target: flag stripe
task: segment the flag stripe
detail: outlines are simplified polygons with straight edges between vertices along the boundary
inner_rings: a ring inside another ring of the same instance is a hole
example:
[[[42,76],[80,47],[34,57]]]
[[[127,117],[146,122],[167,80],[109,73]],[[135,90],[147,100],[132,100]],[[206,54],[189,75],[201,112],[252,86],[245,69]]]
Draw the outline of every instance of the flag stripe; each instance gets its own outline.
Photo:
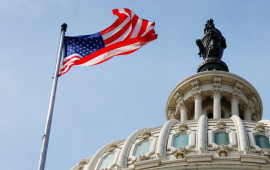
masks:
[[[115,40],[109,44],[107,44],[104,40],[105,46],[108,46],[114,43],[116,43],[124,40],[130,35],[132,30],[132,26],[130,24],[130,26],[126,31],[125,33],[120,36],[122,37],[119,37]]]
[[[128,52],[129,50],[133,50],[132,48],[134,47],[133,44],[138,44],[136,43],[141,42],[140,46],[141,45],[142,47],[145,43],[146,42],[151,41],[157,38],[156,35],[153,36],[151,35],[147,37],[136,38],[116,43],[111,45],[106,48],[104,48],[96,52],[91,54],[91,55],[85,57],[80,60],[76,61],[76,65],[92,65],[90,64],[84,64],[91,60],[93,60],[97,57],[101,55],[103,55],[101,58],[105,56],[102,54],[105,54],[109,56],[104,58],[107,58],[114,55],[117,50],[111,53],[110,52],[115,49],[120,49],[125,50],[122,52]],[[126,48],[121,48],[124,47]],[[131,49],[128,48],[130,47]],[[97,58],[96,60],[98,60]]]
[[[124,14],[118,13],[120,12],[116,9],[114,9],[113,12],[113,14],[119,17],[111,26],[102,31],[101,32],[102,35],[106,34],[117,27],[127,18],[128,18],[128,16]]]
[[[114,34],[110,35],[110,37],[104,39],[104,36],[108,37],[106,35],[102,35],[102,36],[104,40],[104,44],[107,45],[105,44],[110,44],[115,41],[120,37],[129,29],[131,24],[130,25],[130,20],[128,23],[119,30],[118,29],[115,33],[114,31]],[[131,29],[130,30],[131,32]]]
[[[108,39],[109,38],[115,34],[119,31],[124,27],[130,22],[130,19],[127,17],[125,17],[126,19],[122,21],[123,22],[116,27],[115,28],[111,28],[111,30],[105,34],[101,32],[101,34],[104,40]]]
[[[141,28],[137,36],[139,37],[145,32],[147,27],[148,21],[143,19]]]

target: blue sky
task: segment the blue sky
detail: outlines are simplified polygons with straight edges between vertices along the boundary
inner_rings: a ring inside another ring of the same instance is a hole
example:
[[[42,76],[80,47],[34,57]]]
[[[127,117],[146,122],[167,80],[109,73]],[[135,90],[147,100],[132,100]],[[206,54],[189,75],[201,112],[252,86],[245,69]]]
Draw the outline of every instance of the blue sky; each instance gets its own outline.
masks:
[[[114,140],[126,138],[134,131],[140,128],[162,126],[165,122],[165,106],[168,95],[175,85],[186,77],[196,73],[197,66],[203,61],[197,55],[198,49],[194,41],[203,35],[204,25],[207,19],[214,18],[216,26],[223,34],[227,41],[227,47],[223,56],[223,61],[227,63],[231,72],[244,78],[255,86],[261,96],[264,108],[264,114],[263,119],[270,119],[270,101],[269,74],[270,56],[269,52],[270,42],[270,13],[269,9],[270,1],[264,0],[225,0],[209,0],[205,1],[193,0],[173,0],[169,1],[155,0],[139,0],[135,1],[113,0],[49,0],[45,1],[35,0],[3,0],[0,7],[0,51],[1,55],[0,72],[0,158],[1,162],[0,169],[10,170],[17,169],[29,170],[37,168],[46,118],[56,57],[61,25],[64,21],[68,24],[67,35],[71,36],[96,33],[111,25],[117,19],[112,14],[111,10],[115,8],[130,8],[140,17],[156,22],[155,30],[159,35],[158,39],[130,55],[118,56],[100,65],[91,67],[74,67],[65,75],[60,77],[58,86],[47,160],[46,169],[66,170],[72,167],[82,159],[89,157],[104,145]]]

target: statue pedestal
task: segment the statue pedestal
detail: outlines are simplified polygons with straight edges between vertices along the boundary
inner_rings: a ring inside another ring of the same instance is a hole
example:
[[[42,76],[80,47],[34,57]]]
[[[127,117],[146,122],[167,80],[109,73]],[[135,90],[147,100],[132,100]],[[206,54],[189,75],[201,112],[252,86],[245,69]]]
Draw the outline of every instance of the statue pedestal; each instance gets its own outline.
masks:
[[[221,60],[217,58],[208,58],[204,60],[199,66],[197,70],[197,72],[201,72],[211,70],[216,70],[229,72],[228,66]]]

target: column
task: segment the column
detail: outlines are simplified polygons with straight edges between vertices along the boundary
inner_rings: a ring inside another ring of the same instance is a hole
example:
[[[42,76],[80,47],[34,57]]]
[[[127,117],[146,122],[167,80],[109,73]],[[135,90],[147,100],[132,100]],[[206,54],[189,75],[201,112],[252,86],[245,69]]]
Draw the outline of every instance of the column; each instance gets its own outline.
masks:
[[[180,108],[181,116],[181,121],[185,121],[188,120],[188,114],[187,116],[188,110],[186,104],[182,104],[184,105],[181,105],[181,110]]]
[[[199,81],[197,80],[196,80],[192,82],[191,83],[193,91],[192,93],[195,105],[194,114],[194,119],[199,119],[199,118],[202,114],[202,92],[199,85]]]
[[[188,115],[187,103],[184,99],[183,95],[182,94],[178,92],[174,97],[176,100],[177,98],[176,103],[176,112],[175,112],[176,114],[179,109],[181,117],[180,118],[179,117],[180,121],[184,121],[188,120],[188,116],[187,113]]]
[[[213,118],[219,118],[220,120],[221,116],[221,93],[214,92],[213,95]]]
[[[251,117],[252,113],[251,109],[250,109],[247,107],[244,112],[244,119],[250,121],[251,121]]]
[[[232,116],[235,115],[239,116],[239,105],[238,107],[239,103],[239,99],[238,95],[237,95],[234,93],[232,93],[231,104],[231,110]]]
[[[239,116],[239,103],[240,97],[239,97],[242,92],[241,91],[242,87],[243,89],[243,85],[237,82],[234,87],[233,90],[234,88],[234,90],[231,95],[231,112],[232,116],[235,115]]]
[[[219,77],[214,77],[213,82],[214,80],[212,92],[213,96],[213,118],[217,118],[220,119],[221,117],[221,97],[222,93],[221,78]]]
[[[247,105],[245,105],[244,115],[244,119],[247,120],[249,120],[250,122],[252,114],[253,113],[255,112],[255,105],[251,98],[250,98]]]
[[[195,108],[194,119],[199,119],[199,118],[202,114],[202,99],[201,95],[196,95],[195,97],[194,95]]]

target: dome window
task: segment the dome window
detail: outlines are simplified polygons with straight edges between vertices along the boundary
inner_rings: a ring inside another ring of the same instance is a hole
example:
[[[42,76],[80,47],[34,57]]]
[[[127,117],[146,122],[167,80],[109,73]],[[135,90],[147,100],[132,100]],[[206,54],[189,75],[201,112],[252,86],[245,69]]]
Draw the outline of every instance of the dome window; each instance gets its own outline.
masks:
[[[136,157],[144,155],[149,152],[150,148],[151,142],[147,141],[142,141],[144,142],[139,143],[136,148],[134,156],[136,156]]]
[[[215,143],[218,145],[228,145],[230,143],[229,138],[229,134],[225,132],[216,132],[215,135]]]
[[[176,136],[175,135],[174,142],[174,147],[178,148],[179,147],[186,147],[189,143],[189,136],[186,134],[180,134]]]
[[[263,135],[256,135],[255,138],[256,145],[260,147],[261,148],[266,148],[270,149],[270,147],[269,138]]]
[[[115,157],[115,153],[111,153],[107,155],[103,158],[101,163],[98,169],[99,170],[106,169],[104,168],[109,168],[110,165],[112,165]]]

